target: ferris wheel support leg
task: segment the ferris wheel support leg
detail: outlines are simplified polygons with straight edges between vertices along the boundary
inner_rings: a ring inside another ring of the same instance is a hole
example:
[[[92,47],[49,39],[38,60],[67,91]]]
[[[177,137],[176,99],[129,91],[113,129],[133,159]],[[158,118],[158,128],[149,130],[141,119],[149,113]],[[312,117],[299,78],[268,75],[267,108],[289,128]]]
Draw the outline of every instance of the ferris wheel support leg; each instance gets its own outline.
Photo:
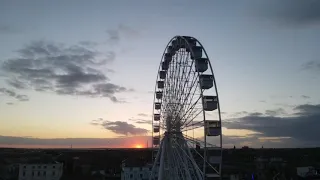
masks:
[[[165,136],[164,135],[163,143],[161,149],[161,154],[160,165],[159,169],[158,180],[163,180],[164,170],[164,158],[165,154],[167,137]]]
[[[153,180],[153,176],[155,171],[155,168],[159,159],[161,152],[162,148],[161,147],[163,146],[163,142],[161,140],[160,146],[158,147],[160,147],[155,160],[152,167],[151,173],[149,177],[149,180]]]
[[[183,174],[184,174],[186,178],[185,179],[189,180],[193,180],[192,179],[191,175],[189,171],[188,164],[186,164],[185,159],[188,157],[185,157],[185,154],[180,152],[177,153],[178,156],[182,165],[183,165]],[[178,145],[180,144],[176,144],[179,146],[180,149],[182,147]]]
[[[202,157],[204,157],[203,172],[203,180],[206,180],[206,176],[207,178],[206,173],[206,169],[207,155],[207,143],[206,140],[207,142],[206,128],[204,131],[204,156]]]
[[[182,137],[181,140],[181,146],[179,146],[184,154],[188,159],[189,160],[190,160],[194,168],[193,170],[196,171],[196,175],[197,179],[201,180],[203,179],[200,172],[201,171],[200,169],[192,157],[192,155],[189,148],[188,147],[187,143]]]
[[[193,165],[195,168],[197,176],[199,180],[203,179],[204,178],[201,178],[205,176],[201,176],[201,174],[199,170],[200,170],[197,164],[193,158],[191,158],[191,161]],[[193,157],[192,156],[190,149],[189,150],[188,145],[186,141],[184,141],[186,149],[187,149],[187,154],[188,152],[189,157]]]

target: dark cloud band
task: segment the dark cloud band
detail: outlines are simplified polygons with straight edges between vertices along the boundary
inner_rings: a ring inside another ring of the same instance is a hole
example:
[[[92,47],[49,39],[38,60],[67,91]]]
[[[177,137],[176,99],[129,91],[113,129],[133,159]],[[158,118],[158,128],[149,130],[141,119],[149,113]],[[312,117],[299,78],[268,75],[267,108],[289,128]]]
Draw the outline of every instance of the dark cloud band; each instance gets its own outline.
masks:
[[[18,89],[32,89],[36,91],[47,92],[54,92],[60,95],[76,95],[94,97],[107,97],[114,102],[118,102],[118,100],[115,96],[116,93],[128,91],[127,88],[109,82],[109,79],[104,72],[108,72],[111,70],[106,67],[107,63],[115,59],[115,52],[109,51],[106,55],[91,48],[97,45],[92,42],[82,42],[78,44],[70,46],[46,41],[35,41],[18,50],[17,58],[8,59],[2,64],[1,68],[6,74],[8,85]]]

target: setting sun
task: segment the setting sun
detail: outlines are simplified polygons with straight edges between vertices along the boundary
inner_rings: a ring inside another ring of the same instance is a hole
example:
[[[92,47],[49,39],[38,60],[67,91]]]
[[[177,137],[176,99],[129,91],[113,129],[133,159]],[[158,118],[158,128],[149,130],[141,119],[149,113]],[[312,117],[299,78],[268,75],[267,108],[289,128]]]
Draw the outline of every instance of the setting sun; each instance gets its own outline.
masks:
[[[144,147],[140,144],[138,144],[134,146],[136,147],[134,148],[142,148]]]

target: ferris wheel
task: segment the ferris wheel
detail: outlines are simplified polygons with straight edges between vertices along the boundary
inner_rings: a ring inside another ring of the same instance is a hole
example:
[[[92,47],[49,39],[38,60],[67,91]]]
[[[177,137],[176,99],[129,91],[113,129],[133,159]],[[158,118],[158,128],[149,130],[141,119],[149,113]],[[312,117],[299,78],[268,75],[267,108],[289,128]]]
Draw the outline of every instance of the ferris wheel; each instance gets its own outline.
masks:
[[[220,108],[217,87],[211,64],[207,54],[201,43],[195,38],[187,36],[175,36],[169,42],[166,47],[161,60],[157,75],[154,96],[152,129],[153,165],[150,180],[156,179],[160,180],[167,179],[177,180],[181,179],[186,180],[202,180],[221,179],[222,151],[222,141],[221,118]]]

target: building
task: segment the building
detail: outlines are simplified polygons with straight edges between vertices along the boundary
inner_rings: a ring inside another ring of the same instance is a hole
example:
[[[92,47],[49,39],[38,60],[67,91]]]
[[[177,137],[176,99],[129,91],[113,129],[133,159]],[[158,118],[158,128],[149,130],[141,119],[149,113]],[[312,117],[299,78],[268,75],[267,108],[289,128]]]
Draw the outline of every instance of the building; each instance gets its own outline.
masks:
[[[18,180],[60,180],[61,177],[63,172],[63,165],[64,164],[53,161],[45,161],[35,160],[31,162],[23,163],[19,164],[19,169]]]
[[[15,180],[19,177],[17,175],[18,173],[18,169],[16,164],[11,164],[0,162],[0,180]]]
[[[123,160],[122,165],[121,180],[149,180],[152,170],[152,164],[149,164],[136,159],[134,160],[128,160],[128,159],[124,161]],[[158,167],[156,168],[155,169],[154,176],[157,180],[159,167]]]
[[[320,179],[320,174],[319,170],[315,168],[312,166],[309,166],[305,167],[299,167],[295,168],[297,169],[297,174],[300,180],[301,179],[318,179],[316,180]]]
[[[148,180],[152,170],[152,166],[146,166],[142,167],[123,167],[123,170],[121,174],[121,180]],[[157,177],[158,173],[159,172],[156,172],[155,173],[155,177]],[[156,168],[156,171],[159,169],[157,168]]]

